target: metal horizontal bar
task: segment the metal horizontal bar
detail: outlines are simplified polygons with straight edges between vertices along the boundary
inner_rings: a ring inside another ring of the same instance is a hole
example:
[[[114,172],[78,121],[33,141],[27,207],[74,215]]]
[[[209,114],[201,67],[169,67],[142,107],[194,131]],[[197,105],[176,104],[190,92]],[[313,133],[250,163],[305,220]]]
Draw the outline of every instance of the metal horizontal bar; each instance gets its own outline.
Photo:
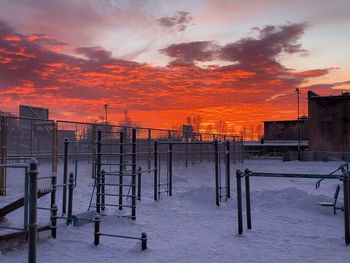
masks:
[[[115,165],[120,166],[118,165],[128,166],[132,166],[132,164],[124,163],[126,164],[120,163],[122,164],[118,163],[108,163],[110,164],[106,163],[96,163],[96,165],[106,166]]]
[[[12,230],[23,231],[27,231],[25,230],[27,229],[14,227],[0,226],[0,229],[7,229]]]
[[[137,240],[145,240],[142,238],[134,237],[119,235],[108,234],[102,233],[97,234],[101,236],[106,236],[120,238],[130,239]]]
[[[122,205],[114,204],[110,204],[96,203],[98,205],[104,206],[119,207],[124,207],[133,208],[137,206],[127,205]]]
[[[43,177],[38,177],[37,180],[46,179],[52,179],[54,177],[58,177],[56,176],[47,176]]]
[[[131,143],[133,142],[127,143],[115,143],[101,142],[101,146],[112,146],[121,145],[125,146],[123,145],[127,146],[136,145],[136,143]],[[98,141],[97,143],[99,143]]]
[[[297,174],[279,173],[259,173],[253,172],[255,173],[249,173],[249,176],[260,177],[275,177],[294,178],[299,178],[314,179],[318,179],[322,178],[329,179],[339,179],[339,176],[326,175],[318,174]]]
[[[111,194],[107,193],[109,194],[104,193],[106,194],[101,193],[101,195],[110,196],[116,196],[131,197],[136,197],[136,195],[132,195],[122,194],[123,195],[115,194]]]
[[[0,167],[7,168],[29,168],[29,165],[27,164],[0,164]]]
[[[194,145],[199,144],[197,145],[204,144],[213,144],[212,140],[211,142],[205,142],[201,141],[197,142],[177,142],[165,141],[156,142],[159,144],[163,144],[170,145],[168,144],[177,145]]]
[[[132,176],[130,177],[135,176],[137,175],[135,174],[121,173],[104,173],[104,175],[111,176],[124,176],[128,177],[126,176]],[[103,175],[103,173],[99,174],[98,175],[98,176]]]
[[[106,183],[102,185],[109,186],[121,186],[130,187],[137,186],[133,184],[114,184]]]
[[[51,212],[51,208],[41,207],[37,207],[37,209],[44,210],[50,210]]]

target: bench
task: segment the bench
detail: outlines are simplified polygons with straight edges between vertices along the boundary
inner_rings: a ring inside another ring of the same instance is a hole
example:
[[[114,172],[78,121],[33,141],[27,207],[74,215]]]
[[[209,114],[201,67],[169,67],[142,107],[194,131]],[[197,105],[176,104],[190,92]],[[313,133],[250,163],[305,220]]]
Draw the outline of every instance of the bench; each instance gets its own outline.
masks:
[[[337,185],[336,192],[335,190],[334,199],[333,197],[334,201],[332,202],[322,202],[316,203],[321,206],[333,207],[333,211],[335,215],[336,214],[336,210],[340,210],[344,211],[344,208],[342,207],[337,207],[336,205],[340,190],[340,185]]]

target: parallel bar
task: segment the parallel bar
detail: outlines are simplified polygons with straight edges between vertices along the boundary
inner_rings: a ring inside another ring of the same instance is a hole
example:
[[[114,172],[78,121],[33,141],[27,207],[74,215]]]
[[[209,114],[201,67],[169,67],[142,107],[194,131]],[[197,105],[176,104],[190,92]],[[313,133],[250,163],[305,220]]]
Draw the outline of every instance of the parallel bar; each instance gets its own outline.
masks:
[[[72,217],[73,203],[73,199],[74,181],[74,175],[75,174],[71,173],[69,175],[69,184],[68,191],[69,189],[68,196],[68,218],[66,223],[67,223],[68,226],[72,221]]]
[[[119,169],[119,175],[120,173],[119,182],[119,210],[122,210],[123,200],[123,176],[124,164],[123,166],[124,161],[123,156],[124,150],[123,146],[125,134],[124,131],[120,131],[119,135],[120,137],[120,145],[119,150],[120,148],[119,164],[120,162]]]
[[[347,172],[345,172],[343,176],[343,189],[344,209],[344,223],[345,237],[345,241],[346,245],[349,245],[350,241],[350,221],[349,223],[350,217],[350,205],[349,200],[350,196],[349,189],[349,173]]]
[[[101,160],[101,155],[98,154],[101,153],[101,144],[102,132],[101,128],[98,128],[97,133],[97,153],[96,172],[96,179],[95,177],[96,183],[96,212],[99,213],[101,212],[101,208],[100,204],[101,198],[101,164],[100,166]]]
[[[231,197],[230,176],[230,142],[228,141],[226,141],[226,171],[225,169],[226,173],[225,177],[226,179],[226,187],[227,185],[226,192],[227,198],[229,198]]]
[[[63,177],[63,191],[62,210],[62,215],[63,217],[66,213],[67,193],[68,170],[68,147],[69,143],[68,142],[68,138],[65,138],[64,141],[64,158]]]
[[[106,174],[104,170],[103,171],[102,169],[100,177],[101,176],[100,180],[101,184],[101,200],[102,204],[101,209],[103,211],[105,211],[105,205],[104,207],[105,199],[105,176]]]
[[[251,171],[250,176],[259,177],[276,177],[295,178],[300,178],[313,179],[317,178],[334,179],[339,179],[339,176],[326,175],[318,174],[296,174],[278,173],[260,173],[252,172]]]
[[[137,183],[137,198],[140,202],[141,201],[141,197],[142,183],[142,168],[140,167],[138,167],[137,178],[138,178]]]
[[[247,223],[247,227],[248,229],[252,229],[251,220],[251,212],[250,195],[250,180],[249,178],[250,174],[249,170],[245,170],[245,185],[246,203],[246,211]]]
[[[173,172],[172,169],[173,171],[172,165],[173,159],[172,161],[173,157],[172,159],[173,153],[173,145],[171,144],[169,144],[169,154],[168,158],[169,162],[168,166],[169,172],[169,183],[168,187],[169,191],[169,196],[172,196],[172,187],[173,175],[172,177]]]
[[[131,199],[132,205],[131,218],[132,220],[136,220],[136,164],[137,166],[136,157],[136,130],[134,127],[132,130],[132,173],[133,175],[131,179],[132,189],[132,201]]]
[[[157,201],[157,188],[158,182],[157,183],[158,166],[158,141],[154,141],[154,201]]]
[[[238,233],[240,236],[243,232],[243,224],[242,207],[241,184],[241,180],[242,172],[239,170],[237,170],[236,174],[237,192],[237,204],[238,222]]]
[[[29,245],[28,250],[28,263],[36,263],[37,236],[37,184],[38,168],[38,164],[37,160],[33,159],[32,159],[30,163],[29,176],[30,181],[29,186],[29,214],[28,237],[28,241]]]
[[[219,206],[220,206],[220,199],[219,182],[219,157],[218,146],[218,142],[216,138],[214,141],[214,151],[215,169],[215,180],[216,198],[216,205]]]

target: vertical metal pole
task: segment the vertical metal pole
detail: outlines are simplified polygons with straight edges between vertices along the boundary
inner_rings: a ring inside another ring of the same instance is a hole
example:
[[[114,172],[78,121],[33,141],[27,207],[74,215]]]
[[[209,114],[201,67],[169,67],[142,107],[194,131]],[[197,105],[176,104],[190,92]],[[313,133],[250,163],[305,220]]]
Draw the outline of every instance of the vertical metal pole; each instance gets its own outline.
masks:
[[[173,178],[172,174],[173,170],[172,166],[173,152],[173,144],[170,143],[169,146],[169,162],[168,166],[169,172],[169,179],[168,186],[169,196],[172,196],[172,179],[173,181],[172,176]]]
[[[67,225],[69,225],[72,221],[72,215],[73,203],[73,199],[74,181],[74,175],[75,174],[71,173],[69,175],[69,180],[68,203],[68,214]]]
[[[187,132],[185,134],[186,138],[185,136],[186,139],[185,150],[185,167],[188,168],[188,144],[189,140]]]
[[[297,140],[298,144],[297,148],[298,154],[298,158],[299,162],[301,160],[300,145],[300,121],[299,104],[299,98],[300,92],[299,88],[296,88],[297,96]]]
[[[52,173],[58,174],[57,173],[57,150],[58,152],[57,145],[57,138],[58,133],[57,128],[57,123],[53,121],[52,128],[52,162]]]
[[[141,236],[141,245],[142,251],[146,250],[147,248],[147,235],[144,231]]]
[[[119,166],[119,210],[122,210],[123,200],[123,177],[124,163],[123,165],[124,159],[124,155],[123,157],[124,151],[124,138],[125,134],[124,131],[121,131],[120,134],[120,147]]]
[[[244,172],[245,178],[245,186],[246,204],[247,229],[252,229],[251,222],[251,211],[250,194],[250,173],[251,173],[247,168]]]
[[[69,145],[68,138],[65,138],[64,141],[64,158],[63,177],[63,191],[62,210],[62,215],[63,217],[66,213],[67,193],[68,170],[68,147]]]
[[[37,160],[33,159],[30,162],[29,176],[30,178],[29,197],[30,195],[29,204],[29,210],[28,241],[29,245],[28,252],[28,262],[31,263],[35,263],[36,261],[37,236],[37,184],[38,168],[38,164]]]
[[[57,175],[56,173],[52,173],[51,182],[51,208],[55,203],[56,205],[56,199],[57,183]]]
[[[56,238],[57,228],[57,215],[58,209],[56,204],[53,204],[51,207],[50,225],[52,239],[53,238]]]
[[[96,159],[97,161],[96,152],[96,133],[96,126],[93,124],[91,128],[91,136],[92,136],[91,140],[92,144],[91,143],[92,153],[92,177],[93,179],[96,178]]]
[[[96,179],[95,177],[96,183],[96,209],[97,213],[100,213],[101,211],[101,181],[100,183],[101,177],[101,164],[102,158],[101,153],[102,141],[101,143],[102,137],[102,132],[101,128],[98,128],[97,133],[97,151],[96,155],[97,159],[96,164]]]
[[[231,196],[230,191],[230,142],[228,139],[226,142],[226,178],[226,194],[227,198],[230,198]]]
[[[105,211],[105,176],[106,172],[103,170],[101,170],[100,185],[101,183],[101,210],[104,211]]]
[[[100,237],[100,224],[101,220],[99,216],[98,215],[95,217],[94,224],[94,245],[97,246],[99,245]]]
[[[6,164],[7,146],[6,148],[7,140],[7,129],[6,122],[7,124],[6,117],[4,116],[0,116],[0,132],[1,130],[0,139],[0,164]],[[0,196],[6,196],[6,169],[2,167],[0,169]]]
[[[28,220],[29,202],[29,178],[28,167],[25,168],[25,172],[24,195],[24,230],[27,231],[28,229]]]
[[[220,199],[219,182],[219,159],[218,144],[218,140],[216,139],[215,138],[213,143],[214,147],[214,151],[215,169],[215,180],[216,198],[216,205],[219,206],[220,206]]]
[[[232,140],[233,144],[233,163],[236,164],[236,137],[233,137],[233,142]]]
[[[142,183],[142,177],[141,179],[142,173],[142,168],[140,167],[138,167],[137,175],[138,179],[138,182],[137,187],[138,185],[137,192],[137,198],[140,202],[141,201],[141,197]]]
[[[346,245],[349,245],[350,241],[350,214],[349,216],[350,210],[350,205],[349,200],[350,196],[349,189],[349,172],[347,171],[343,173],[343,187],[344,211],[344,223],[345,237],[345,241]]]
[[[201,143],[199,146],[200,149],[198,150],[200,151],[199,155],[199,159],[200,163],[202,163],[202,159],[203,155],[202,157],[202,152],[203,148],[202,150],[203,147]],[[200,142],[202,142],[202,134],[200,134]]]
[[[157,190],[158,181],[157,183],[158,165],[158,142],[156,141],[154,141],[154,201],[157,201]]]
[[[151,142],[152,134],[151,135],[152,130],[150,129],[148,129],[148,158],[149,156],[148,161],[148,170],[151,170],[151,166],[152,152],[152,148],[151,150],[152,146]]]
[[[132,130],[132,176],[131,180],[132,190],[132,213],[131,218],[132,220],[136,220],[136,156],[137,158],[136,153],[136,130],[134,127]]]
[[[242,207],[241,184],[241,178],[242,172],[239,170],[238,169],[236,173],[237,191],[237,203],[238,221],[238,234],[242,234],[243,232],[243,224]]]

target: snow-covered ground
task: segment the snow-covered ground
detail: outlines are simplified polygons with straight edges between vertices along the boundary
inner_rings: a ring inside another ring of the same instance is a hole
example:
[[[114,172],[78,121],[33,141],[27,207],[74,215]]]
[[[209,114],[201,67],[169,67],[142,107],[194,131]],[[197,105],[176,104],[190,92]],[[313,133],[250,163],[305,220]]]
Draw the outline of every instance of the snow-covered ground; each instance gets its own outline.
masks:
[[[332,208],[317,206],[316,202],[332,200],[336,186],[341,181],[333,180],[325,180],[319,189],[315,191],[315,179],[251,178],[252,220],[253,229],[247,232],[245,227],[243,236],[237,236],[237,223],[235,170],[248,168],[253,171],[268,172],[321,173],[326,174],[336,169],[342,163],[338,162],[290,162],[258,160],[249,160],[232,168],[232,198],[216,208],[213,168],[211,164],[203,163],[187,169],[174,165],[173,197],[162,196],[159,202],[153,202],[153,175],[147,173],[143,175],[142,200],[137,202],[137,221],[124,218],[117,218],[115,208],[108,208],[107,215],[102,217],[101,232],[113,234],[140,236],[142,232],[147,232],[149,250],[141,252],[139,241],[107,237],[102,236],[100,246],[93,246],[93,224],[87,224],[81,227],[66,226],[62,220],[59,224],[56,240],[46,235],[41,235],[38,245],[38,262],[158,262],[313,262],[348,262],[350,248],[344,244],[344,236],[343,211],[333,215]],[[75,191],[74,212],[78,213],[87,210],[93,182],[89,173],[89,165],[82,165],[79,169],[78,187]],[[13,175],[8,178],[9,196],[0,199],[0,206],[20,196],[23,183],[20,175]],[[19,249],[0,256],[0,262],[27,262],[27,248],[25,246]],[[23,210],[19,210],[8,216],[8,223],[21,225]],[[39,221],[42,225],[48,221],[48,211],[40,211]],[[39,206],[47,205],[48,197],[39,200]],[[41,175],[50,169],[43,164]],[[342,190],[339,196],[339,204],[342,204]]]

